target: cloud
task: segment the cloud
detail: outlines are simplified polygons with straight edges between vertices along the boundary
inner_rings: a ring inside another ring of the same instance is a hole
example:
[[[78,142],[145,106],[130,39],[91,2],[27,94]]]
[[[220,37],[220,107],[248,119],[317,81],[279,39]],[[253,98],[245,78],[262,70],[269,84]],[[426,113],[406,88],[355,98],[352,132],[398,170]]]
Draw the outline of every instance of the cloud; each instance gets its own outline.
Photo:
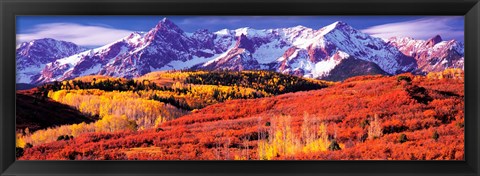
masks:
[[[454,39],[458,40],[463,41],[464,33],[463,24],[460,26],[452,24],[453,23],[461,21],[463,17],[431,17],[429,18],[423,18],[416,20],[386,24],[374,26],[362,30],[362,32],[384,39],[388,39],[392,37],[411,37],[417,39],[428,39],[438,34],[445,39]]]
[[[35,39],[48,38],[72,42],[78,45],[85,46],[101,46],[113,42],[122,38],[129,35],[132,31],[117,29],[110,28],[101,26],[92,26],[82,25],[74,23],[48,23],[34,26],[34,28],[22,34],[17,34],[17,45],[21,43],[30,41]]]

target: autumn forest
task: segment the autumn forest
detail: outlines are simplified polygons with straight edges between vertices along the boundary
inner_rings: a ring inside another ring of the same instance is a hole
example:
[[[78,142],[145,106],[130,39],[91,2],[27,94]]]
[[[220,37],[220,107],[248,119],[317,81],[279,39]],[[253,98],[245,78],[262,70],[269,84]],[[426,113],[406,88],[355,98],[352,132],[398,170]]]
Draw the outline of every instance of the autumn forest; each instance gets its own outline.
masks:
[[[17,91],[17,159],[22,160],[464,160],[464,74],[462,69],[446,69],[440,72],[431,72],[426,75],[416,75],[408,73],[396,75],[368,75],[352,77],[342,81],[325,81],[266,71],[189,71],[185,70],[152,72],[137,78],[129,79],[95,75],[79,77],[74,79],[47,83],[31,89]]]

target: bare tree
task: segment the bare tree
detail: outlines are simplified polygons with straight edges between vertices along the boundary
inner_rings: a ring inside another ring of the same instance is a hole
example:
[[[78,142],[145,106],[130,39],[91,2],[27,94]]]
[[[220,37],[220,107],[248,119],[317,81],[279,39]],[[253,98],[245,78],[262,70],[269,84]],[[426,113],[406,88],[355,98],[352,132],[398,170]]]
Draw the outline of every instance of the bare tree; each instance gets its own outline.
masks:
[[[377,114],[374,115],[374,119],[370,124],[370,125],[368,129],[368,138],[373,139],[375,139],[382,136],[383,133],[382,132],[381,122],[380,121]]]
[[[247,160],[249,160],[250,159],[249,154],[249,149],[250,135],[246,134],[248,135],[243,136],[242,139],[242,143],[244,150],[243,152],[242,150],[242,155],[244,155],[243,157]]]
[[[230,152],[229,147],[231,143],[230,137],[229,139],[228,137],[225,141],[225,143],[223,145],[224,152],[225,158],[225,160],[229,160],[231,159],[230,156]]]

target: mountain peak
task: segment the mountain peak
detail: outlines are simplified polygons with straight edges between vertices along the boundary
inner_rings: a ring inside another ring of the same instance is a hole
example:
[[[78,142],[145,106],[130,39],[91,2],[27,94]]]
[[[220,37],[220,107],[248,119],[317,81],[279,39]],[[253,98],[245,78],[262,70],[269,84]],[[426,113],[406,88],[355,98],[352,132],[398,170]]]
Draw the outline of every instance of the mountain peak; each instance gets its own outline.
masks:
[[[254,42],[248,38],[247,37],[246,35],[242,33],[238,37],[236,45],[237,48],[244,48],[250,52],[252,52],[252,54],[255,50],[254,46]]]
[[[43,47],[50,46],[67,45],[71,47],[80,48],[79,46],[74,43],[66,41],[58,40],[51,38],[42,38],[40,39],[35,39],[28,42],[25,42],[21,43],[17,49],[21,50],[26,48],[37,47]]]
[[[35,39],[31,41],[35,42],[39,42],[48,41],[46,42],[51,41],[59,41],[52,38],[42,38],[40,39]]]
[[[230,34],[230,30],[225,28],[226,29],[217,30],[219,31],[214,32],[214,34],[224,36],[225,35],[229,35]]]
[[[330,26],[331,28],[335,28],[338,29],[343,28],[350,27],[348,24],[342,21],[337,21],[333,23],[327,26],[327,27]]]
[[[400,40],[405,41],[411,40],[415,40],[415,39],[411,37],[399,36],[395,36],[388,38],[388,41]]]
[[[172,21],[165,17],[166,18],[164,18],[158,22],[157,26],[170,25],[175,25]]]
[[[173,22],[166,17],[163,18],[163,19],[158,22],[160,23],[164,23],[173,24]]]
[[[342,21],[337,21],[331,24],[334,24],[332,25],[341,26],[347,26],[348,24]]]
[[[55,42],[70,43],[72,42],[70,42],[58,40],[51,38],[43,38],[39,39],[35,39],[29,42],[24,42],[29,44],[32,45],[36,43],[40,43]]]
[[[322,30],[322,34],[325,34],[331,32],[329,31],[338,30],[342,30],[342,31],[346,30],[353,29],[351,26],[346,23],[342,21],[337,21],[333,23],[320,29],[321,32]]]
[[[300,25],[298,25],[293,27],[287,28],[284,29],[287,31],[294,32],[298,32],[303,31],[309,29],[310,29],[310,28]]]
[[[302,30],[308,28],[302,25],[298,25],[293,27],[291,28],[294,29],[298,29]]]
[[[183,30],[177,26],[177,25],[167,18],[166,17],[164,18],[158,22],[158,23],[155,27],[154,29],[157,30],[163,29],[164,30],[173,30],[178,32],[183,33]]]
[[[433,47],[434,45],[442,41],[443,41],[443,40],[440,35],[437,34],[437,35],[433,37],[428,40],[427,41],[427,46]]]
[[[433,39],[442,41],[443,40],[441,36],[437,34],[437,35],[432,38]]]

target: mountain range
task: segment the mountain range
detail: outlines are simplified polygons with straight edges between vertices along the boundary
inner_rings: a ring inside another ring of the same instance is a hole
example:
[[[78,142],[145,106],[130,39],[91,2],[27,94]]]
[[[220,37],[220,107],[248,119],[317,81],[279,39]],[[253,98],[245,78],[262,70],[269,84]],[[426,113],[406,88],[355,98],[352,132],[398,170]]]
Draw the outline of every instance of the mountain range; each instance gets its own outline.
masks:
[[[212,32],[205,29],[201,29],[191,33],[186,32],[165,17],[153,28],[147,32],[135,32],[115,42],[93,49],[87,49],[70,42],[60,41],[52,39],[40,39],[20,44],[17,48],[17,83],[38,84],[75,78],[76,77],[94,74],[128,78],[134,78],[154,71],[180,69],[223,70],[268,70],[310,78],[339,81],[352,76],[371,74],[392,75],[405,72],[420,74],[452,68],[463,68],[464,60],[464,48],[463,43],[453,40],[445,41],[438,35],[428,40],[417,40],[406,37],[396,37],[386,40],[374,37],[364,33],[343,22],[338,21],[317,30],[301,26],[297,26],[289,28],[265,29],[254,29],[246,27],[232,30],[228,29]]]

